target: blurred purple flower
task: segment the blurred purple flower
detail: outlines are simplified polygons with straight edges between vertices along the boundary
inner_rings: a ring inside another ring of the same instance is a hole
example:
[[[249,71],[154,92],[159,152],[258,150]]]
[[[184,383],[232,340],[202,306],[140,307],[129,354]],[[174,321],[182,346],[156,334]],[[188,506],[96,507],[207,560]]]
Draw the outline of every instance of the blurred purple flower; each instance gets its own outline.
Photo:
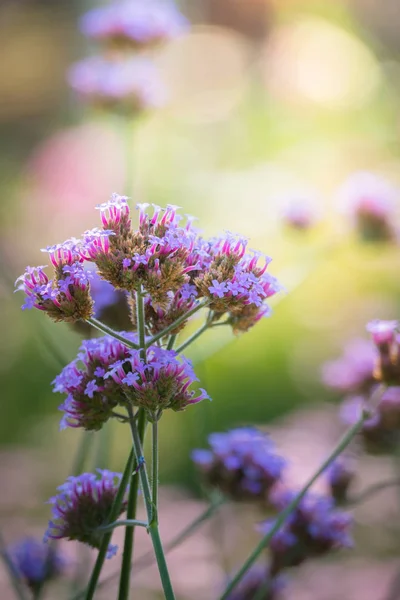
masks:
[[[397,235],[394,225],[395,209],[395,201],[398,195],[397,190],[385,179],[369,172],[358,172],[350,176],[339,191],[340,200],[345,208],[350,214],[361,238],[367,241],[389,241],[395,239]]]
[[[158,108],[164,105],[166,100],[166,91],[162,83],[157,70],[152,62],[144,58],[132,58],[120,59],[111,61],[100,57],[90,57],[71,66],[68,75],[68,80],[72,88],[79,96],[84,101],[95,106],[130,114],[136,114],[148,109]]]
[[[335,509],[333,499],[308,493],[286,520],[284,525],[273,537],[269,546],[271,554],[271,574],[275,575],[286,568],[297,566],[310,558],[323,555],[333,550],[351,547],[353,542],[350,531],[353,520],[349,514]],[[278,492],[273,499],[275,506],[281,511],[292,501],[296,494],[290,491]],[[259,528],[261,533],[267,534],[274,524],[274,520],[263,523]]]
[[[276,482],[280,481],[285,465],[285,460],[277,454],[273,444],[267,435],[254,428],[239,428],[223,433],[213,433],[208,438],[211,449],[207,450],[197,449],[192,452],[192,458],[208,484],[219,489],[234,500],[255,500],[268,501],[267,495]]]
[[[336,503],[344,503],[347,499],[349,488],[355,477],[356,472],[354,460],[347,456],[342,455],[331,464],[326,473],[327,478],[331,494]]]
[[[282,214],[282,219],[285,225],[294,229],[304,231],[310,229],[318,219],[318,215],[315,207],[311,201],[306,197],[298,196],[300,197],[293,197],[286,201],[283,207]]]
[[[356,393],[360,391],[368,393],[375,382],[373,373],[377,356],[377,352],[374,346],[371,342],[361,339],[357,339],[350,342],[345,346],[343,354],[340,358],[325,363],[322,370],[322,377],[325,384],[335,390],[344,393]]]
[[[83,34],[98,41],[133,46],[136,50],[162,43],[172,39],[188,29],[189,24],[171,0],[114,0],[110,5],[92,10],[83,16],[80,23]]]
[[[69,477],[66,482],[58,488],[59,494],[48,501],[52,506],[52,519],[45,534],[45,541],[52,539],[61,539],[76,540],[98,549],[104,534],[98,531],[98,527],[106,524],[115,498],[117,494],[121,478],[121,474],[98,469],[99,476],[92,473],[84,473],[76,477]],[[107,556],[109,559],[116,554],[117,546],[109,544]],[[125,499],[120,510],[120,514],[126,510],[127,503]]]
[[[25,581],[34,594],[38,594],[44,585],[49,581],[56,578],[61,575],[67,563],[54,545],[49,545],[32,537],[26,537],[8,548],[7,553],[18,577]]]
[[[361,409],[373,410],[370,417],[364,421],[363,426],[361,431],[361,435],[365,449],[372,454],[381,453],[393,452],[398,442],[398,438],[400,431],[400,387],[394,386],[388,388],[382,395],[376,407],[369,407],[363,397],[352,397],[345,400],[341,407],[340,414],[343,421],[349,425],[353,425],[359,418]]]

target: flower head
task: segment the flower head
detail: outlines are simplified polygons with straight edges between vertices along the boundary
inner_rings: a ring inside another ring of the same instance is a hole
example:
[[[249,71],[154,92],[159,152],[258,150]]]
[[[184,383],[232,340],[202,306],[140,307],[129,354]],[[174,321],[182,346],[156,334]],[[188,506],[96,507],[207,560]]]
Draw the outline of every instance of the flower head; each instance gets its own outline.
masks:
[[[309,230],[315,223],[318,217],[317,212],[313,204],[307,196],[295,196],[288,199],[285,203],[282,212],[282,218],[285,225],[292,229],[303,231]]]
[[[354,479],[356,474],[354,461],[350,457],[342,455],[331,464],[326,473],[331,494],[336,503],[344,503],[347,499],[348,491]]]
[[[58,577],[63,571],[66,563],[62,556],[54,545],[48,545],[32,537],[26,537],[13,545],[7,549],[7,553],[15,570],[17,575],[26,583],[33,593],[38,593],[47,582]]]
[[[163,410],[170,408],[176,412],[209,397],[203,388],[197,393],[189,388],[197,379],[192,368],[191,362],[183,356],[179,356],[173,351],[165,350],[156,346],[152,346],[147,349],[145,362],[139,350],[129,350],[129,357],[124,360],[118,361],[111,365],[104,376],[104,380],[111,380],[121,390],[127,400],[135,406],[145,408],[149,420],[153,421],[159,418]]]
[[[360,172],[352,175],[343,185],[339,193],[342,203],[351,216],[361,238],[366,241],[388,241],[393,240],[396,236],[396,232],[393,225],[394,215],[394,202],[396,195],[396,190],[383,178],[372,173],[364,172]]]
[[[48,501],[52,507],[52,519],[45,534],[45,540],[65,538],[69,540],[76,540],[98,549],[104,533],[98,531],[99,527],[106,524],[109,517],[110,511],[118,491],[121,478],[121,474],[98,469],[98,475],[91,473],[84,473],[76,477],[69,477],[66,482],[58,488],[59,493]],[[107,558],[112,557],[117,552],[117,547],[110,544],[108,548]],[[122,504],[119,515],[126,509],[126,499]]]
[[[135,49],[146,48],[172,39],[187,29],[188,25],[187,21],[170,0],[146,0],[146,2],[140,2],[133,0],[114,0],[110,5],[92,10],[85,14],[81,20],[81,30],[87,36],[98,41],[127,46],[131,46]]]
[[[388,388],[382,395],[370,416],[363,422],[363,426],[360,433],[365,450],[371,454],[393,452],[398,442],[398,437],[400,430],[400,387],[394,386]],[[353,425],[359,418],[361,410],[370,409],[363,396],[357,396],[346,399],[341,406],[340,414],[343,421],[347,424]]]
[[[199,291],[199,295],[208,298],[210,308],[219,316],[229,312],[234,327],[238,331],[247,329],[269,311],[265,309],[264,302],[280,290],[277,280],[266,271],[271,259],[253,251],[247,251],[247,239],[228,233],[226,235],[206,241],[201,239],[197,241],[193,251],[193,256],[200,267],[199,272],[194,275],[194,283]]]
[[[372,340],[376,346],[377,352],[377,358],[374,371],[374,376],[378,381],[382,381],[390,385],[400,385],[400,345],[399,322],[394,320],[390,321],[374,320],[367,325],[367,329],[372,336]]]
[[[209,437],[210,450],[193,450],[192,458],[210,486],[216,487],[235,500],[266,500],[268,494],[276,482],[280,480],[285,466],[284,459],[277,455],[274,446],[269,438],[260,431],[254,428],[238,428],[225,433],[213,433]]]
[[[358,339],[352,341],[346,345],[342,356],[336,360],[327,362],[324,366],[322,372],[323,380],[325,384],[333,389],[343,393],[354,393],[361,392],[369,393],[372,387],[375,383],[373,373],[377,357],[377,352],[372,343],[362,339]]]
[[[82,427],[87,430],[98,430],[112,416],[112,412],[118,403],[126,403],[125,398],[112,379],[105,379],[104,376],[110,365],[129,356],[128,348],[113,338],[105,337],[83,341],[76,359],[66,366],[54,381],[54,391],[67,394],[67,398],[60,407],[64,414],[61,423],[61,427]],[[133,340],[134,336],[130,334],[124,334]]]
[[[301,501],[297,507],[290,515],[283,526],[273,537],[269,546],[272,557],[271,573],[275,574],[287,567],[297,566],[309,558],[326,554],[331,551],[352,546],[351,528],[352,520],[349,514],[335,508],[333,499],[308,493]],[[283,491],[277,494],[273,500],[277,508],[283,509],[296,497],[294,492]],[[259,529],[264,535],[273,527],[275,520],[263,523]]]
[[[74,64],[69,70],[68,79],[70,85],[80,98],[91,105],[131,115],[140,113],[147,109],[158,108],[164,105],[166,98],[166,92],[156,68],[153,63],[144,58],[128,58],[112,61],[99,57],[91,57]]]
[[[93,312],[93,303],[90,293],[90,280],[93,273],[89,270],[84,269],[77,247],[77,240],[71,239],[61,244],[49,247],[42,251],[48,253],[54,268],[54,279],[50,279],[44,271],[45,267],[27,267],[24,274],[19,277],[16,282],[16,291],[25,291],[26,298],[23,309],[34,307],[45,312],[55,321],[64,321],[72,323],[89,318]]]
[[[154,308],[167,309],[171,301],[171,295],[185,289],[185,284],[189,283],[189,273],[198,269],[198,265],[189,263],[188,258],[193,248],[196,233],[189,222],[183,227],[179,225],[181,218],[177,212],[177,207],[168,204],[165,210],[155,205],[152,216],[147,213],[148,205],[139,205],[139,228],[133,231],[130,226],[130,213],[126,200],[114,194],[110,201],[99,207],[107,243],[98,243],[97,239],[100,235],[96,229],[93,235],[89,233],[84,239],[81,250],[82,255],[86,260],[95,261],[101,276],[116,288],[131,291],[136,290],[141,284],[149,296]]]

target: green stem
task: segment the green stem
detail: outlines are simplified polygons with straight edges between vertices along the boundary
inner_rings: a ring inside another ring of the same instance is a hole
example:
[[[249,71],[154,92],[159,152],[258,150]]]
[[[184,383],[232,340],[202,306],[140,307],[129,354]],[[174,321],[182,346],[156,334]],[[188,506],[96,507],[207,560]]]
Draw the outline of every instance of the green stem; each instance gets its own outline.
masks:
[[[137,329],[138,333],[139,341],[140,354],[143,361],[146,362],[146,352],[145,329],[145,315],[144,302],[143,289],[142,285],[139,285],[136,295],[136,309]]]
[[[221,600],[226,600],[248,570],[255,562],[264,549],[266,548],[273,537],[281,528],[284,524],[286,520],[296,508],[308,491],[319,477],[325,472],[327,468],[343,451],[349,444],[362,427],[367,414],[363,412],[359,419],[346,433],[339,442],[334,450],[302,489],[281,513],[277,517],[274,524],[267,534],[262,539],[233,579],[228,585],[220,599]]]
[[[152,516],[152,521],[156,520],[158,521],[158,462],[158,422],[156,419],[152,424],[152,495],[153,509],[154,513]]]
[[[25,590],[11,559],[7,552],[5,543],[2,535],[0,532],[0,555],[6,569],[16,595],[19,600],[27,600],[27,597],[25,593]]]
[[[133,349],[137,349],[140,347],[130,340],[121,335],[113,329],[102,323],[93,317],[89,317],[91,318],[86,319],[86,322],[103,333],[112,337],[116,339],[126,346]]]
[[[171,335],[168,341],[167,348],[167,350],[172,350],[176,340],[177,336],[177,334],[172,334],[174,335]]]
[[[96,529],[97,531],[104,532],[108,532],[113,531],[116,527],[124,526],[132,530],[136,526],[148,528],[148,522],[134,519],[126,519],[124,520],[119,520],[114,522],[107,525],[101,526]]]
[[[166,554],[176,548],[196,531],[202,524],[208,520],[225,501],[225,498],[220,497],[211,503],[204,512],[179,533],[169,542],[165,546],[165,552]],[[152,565],[155,558],[153,550],[139,557],[131,566],[142,570]],[[101,581],[97,587],[99,589],[104,587],[112,581],[121,573],[119,569],[108,576]],[[82,595],[81,593],[74,596],[72,600],[81,600]]]
[[[188,311],[183,315],[177,319],[171,324],[162,331],[154,335],[151,339],[146,345],[149,346],[153,344],[165,336],[178,327],[189,318],[209,303],[209,300],[203,300],[197,305]]]
[[[183,351],[185,349],[197,339],[210,327],[210,325],[207,320],[199,329],[195,332],[182,344],[176,349],[176,352],[179,353]]]
[[[135,527],[127,527],[125,534],[123,554],[120,576],[119,589],[119,600],[123,600],[129,598],[129,591],[132,559],[134,544],[134,539]],[[139,475],[133,471],[131,479],[128,501],[127,512],[127,519],[135,520],[136,516],[138,499],[139,483]],[[146,416],[143,409],[139,409],[138,420],[137,419],[139,436],[142,444],[144,439],[146,420]]]
[[[111,532],[105,533],[102,539],[96,562],[95,563],[85,595],[85,600],[92,600],[95,592],[100,574],[106,557],[107,551],[112,535],[112,530]],[[116,520],[119,514],[129,480],[134,467],[135,459],[134,460],[135,455],[132,448],[124,472],[122,476],[118,491],[112,505],[108,521],[112,522]]]
[[[156,558],[165,597],[165,600],[175,600],[175,597],[172,586],[159,533],[156,511],[153,509],[153,505],[146,465],[144,464],[139,471],[141,481],[141,485],[146,507],[147,516],[149,523],[149,532],[152,539],[153,547]],[[142,447],[136,423],[131,419],[130,423],[133,441],[133,445],[135,450],[137,461],[142,457]]]

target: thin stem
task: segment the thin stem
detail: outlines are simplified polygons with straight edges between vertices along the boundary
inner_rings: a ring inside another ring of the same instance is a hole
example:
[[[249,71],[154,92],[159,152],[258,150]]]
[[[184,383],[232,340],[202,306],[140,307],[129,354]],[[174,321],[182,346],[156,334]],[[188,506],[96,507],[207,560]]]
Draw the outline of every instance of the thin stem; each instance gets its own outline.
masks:
[[[124,520],[119,520],[114,522],[107,525],[101,526],[96,529],[97,531],[104,532],[108,532],[112,531],[116,528],[122,526],[132,529],[137,526],[148,528],[148,522],[134,519],[126,519]]]
[[[94,595],[99,577],[106,557],[108,546],[112,536],[112,532],[107,532],[103,536],[98,554],[85,595],[85,600],[92,600]],[[112,522],[116,520],[119,514],[129,480],[132,472],[134,468],[135,456],[133,449],[132,449],[129,456],[124,472],[122,476],[118,491],[112,505],[108,521]]]
[[[400,486],[400,478],[398,479],[391,479],[374,484],[369,487],[356,496],[350,498],[345,502],[345,506],[354,506],[363,502],[367,499],[376,494],[386,489],[391,487]]]
[[[145,463],[139,470],[140,480],[146,508],[147,516],[149,523],[149,532],[151,536],[158,567],[165,597],[165,600],[175,600],[175,597],[172,586],[159,533],[156,511],[153,508],[153,504],[151,494],[149,481]],[[142,456],[142,447],[137,427],[135,422],[131,420],[130,422],[133,441],[133,444],[138,462]],[[128,406],[128,411],[133,411]]]
[[[197,339],[209,328],[210,328],[210,325],[207,320],[199,329],[182,344],[176,349],[176,352],[179,353],[183,351],[185,349]]]
[[[27,597],[25,593],[25,590],[12,561],[8,553],[7,552],[5,543],[2,535],[0,532],[0,555],[6,569],[16,595],[19,600],[27,600]]]
[[[220,598],[220,600],[226,600],[248,570],[255,562],[261,553],[271,540],[284,524],[286,520],[296,508],[311,487],[320,476],[325,472],[327,468],[343,451],[348,446],[355,436],[361,429],[368,414],[363,411],[357,422],[347,431],[333,451],[307,483],[302,489],[281,513],[277,517],[274,524],[267,534],[262,539],[241,568],[229,584]]]
[[[93,317],[89,317],[91,318],[86,319],[86,322],[103,333],[112,337],[116,339],[126,346],[130,348],[137,349],[140,347],[135,343],[121,335],[113,329],[102,323]]]
[[[119,590],[119,600],[124,600],[128,598],[129,594],[131,567],[134,544],[134,538],[135,528],[128,527],[125,532],[123,555],[120,575]],[[136,517],[139,487],[139,475],[133,470],[130,485],[127,510],[127,519],[134,520]],[[142,444],[143,443],[146,421],[146,416],[143,409],[139,409],[137,423],[139,438]]]
[[[156,520],[158,524],[158,457],[158,422],[156,419],[152,424],[152,495],[153,509],[154,513],[152,516],[152,521]]]
[[[192,522],[180,532],[169,542],[165,546],[165,555],[177,547],[188,538],[205,522],[215,513],[222,504],[226,501],[224,497],[218,497],[218,499],[214,500],[211,505]],[[143,570],[153,564],[155,557],[153,551],[149,551],[138,558],[132,566],[139,570]],[[102,588],[115,579],[120,573],[119,569],[108,576],[101,581],[97,587],[98,589]],[[71,600],[79,600],[82,598],[82,594],[78,594]]]
[[[209,303],[209,300],[203,300],[197,305],[188,311],[183,315],[177,319],[171,324],[162,331],[154,335],[146,345],[149,346],[156,342],[160,339],[164,337],[179,326],[185,321]]]
[[[172,350],[176,340],[177,336],[177,334],[172,334],[174,335],[171,335],[168,341],[167,348],[167,350]]]
[[[144,362],[146,362],[146,352],[145,329],[145,317],[144,304],[143,289],[141,285],[139,285],[136,295],[136,310],[137,328],[139,340],[139,345],[141,357]]]

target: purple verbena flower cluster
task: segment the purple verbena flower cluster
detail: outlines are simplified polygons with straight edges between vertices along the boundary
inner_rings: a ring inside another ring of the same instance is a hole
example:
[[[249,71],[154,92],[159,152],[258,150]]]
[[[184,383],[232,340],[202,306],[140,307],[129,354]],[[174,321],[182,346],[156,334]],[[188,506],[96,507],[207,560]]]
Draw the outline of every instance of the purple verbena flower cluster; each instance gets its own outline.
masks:
[[[49,500],[52,507],[52,519],[45,534],[45,540],[54,539],[61,539],[76,540],[98,549],[104,534],[98,528],[107,523],[112,505],[117,494],[121,478],[121,474],[98,469],[98,475],[91,473],[84,473],[76,477],[69,477],[66,482],[58,488],[59,494]],[[107,557],[111,558],[117,552],[117,546],[109,544]],[[123,500],[119,515],[126,510],[127,502]]]
[[[330,494],[337,504],[341,504],[346,502],[348,498],[348,492],[356,474],[356,468],[355,461],[348,456],[342,455],[332,463],[327,470],[326,474],[328,482]]]
[[[109,367],[117,362],[129,358],[129,350],[125,345],[110,337],[99,338],[83,341],[76,359],[69,363],[55,379],[53,391],[67,394],[67,398],[60,407],[64,414],[61,423],[61,428],[70,427],[82,427],[87,430],[98,430],[110,417],[114,408],[120,403],[126,404],[126,399],[120,389],[114,384],[113,380],[104,377]],[[135,336],[131,334],[125,334],[128,339],[135,340]]]
[[[129,405],[144,408],[150,420],[157,420],[165,409],[170,408],[176,412],[209,397],[202,388],[198,394],[189,388],[197,380],[189,360],[173,351],[169,351],[156,346],[148,347],[144,361],[139,350],[130,349],[110,336],[84,341],[81,346],[77,358],[64,368],[54,381],[54,391],[68,394],[60,409],[65,413],[60,427],[81,427],[87,430],[99,430],[106,421],[114,415],[114,409],[118,406],[125,408]],[[128,339],[135,340],[135,336],[131,334],[124,334]]]
[[[268,494],[276,483],[281,479],[286,463],[284,459],[277,454],[273,444],[266,434],[254,428],[238,428],[225,433],[213,433],[208,438],[211,449],[207,450],[196,449],[192,453],[192,458],[208,485],[219,489],[228,496],[237,501],[246,500],[268,502]]]
[[[116,0],[109,5],[89,11],[81,19],[81,30],[84,35],[97,41],[125,47],[129,46],[139,50],[145,49],[172,39],[188,29],[188,22],[178,10],[171,0],[148,0],[141,2],[134,0]]]
[[[145,58],[129,57],[117,61],[99,57],[90,57],[72,65],[68,73],[68,81],[72,88],[82,100],[96,107],[112,110],[120,113],[132,115],[142,112],[147,109],[159,108],[165,104],[166,96],[166,91],[154,63]]]
[[[364,241],[393,241],[398,235],[394,227],[395,205],[396,190],[384,178],[368,172],[360,172],[352,174],[343,185],[339,193],[343,205],[352,218],[359,235]]]
[[[398,443],[398,438],[400,430],[400,386],[391,386],[383,393],[375,406],[370,407],[363,396],[356,396],[347,398],[342,405],[340,413],[343,421],[348,425],[353,425],[359,418],[361,410],[365,410],[370,411],[370,415],[364,422],[360,433],[365,450],[372,454],[389,453],[394,451]]]
[[[400,332],[399,334],[400,325],[398,321],[392,320],[388,321],[378,320],[374,320],[367,325],[367,331],[371,334],[373,343],[375,344],[377,351],[377,358],[374,371],[374,376],[377,381],[381,381],[388,385],[400,385]]]
[[[65,560],[54,545],[48,545],[32,537],[26,537],[11,546],[7,549],[7,553],[18,577],[25,582],[35,596],[40,592],[45,584],[61,575],[65,568],[66,564]]]
[[[325,385],[335,390],[346,394],[363,393],[370,393],[372,386],[376,383],[373,373],[377,357],[376,349],[372,343],[363,339],[356,339],[347,344],[344,349],[343,355],[338,359],[328,362],[323,366],[322,375]]]
[[[76,248],[75,240],[71,239],[61,244],[49,247],[42,251],[48,253],[54,269],[54,278],[50,280],[44,271],[45,267],[27,267],[25,273],[16,280],[17,290],[25,291],[26,299],[22,309],[34,307],[45,312],[55,321],[66,321],[71,323],[89,318],[93,312],[93,303],[90,293],[90,281],[92,272],[83,268],[83,260],[79,255]]]
[[[132,293],[141,287],[145,296],[146,310],[152,332],[160,331],[164,324],[169,325],[202,300],[210,307],[215,322],[225,314],[235,332],[246,331],[270,311],[266,301],[280,289],[277,280],[266,272],[270,259],[264,257],[263,264],[259,265],[260,254],[254,251],[246,252],[247,241],[230,234],[208,240],[201,237],[193,227],[191,217],[183,226],[176,207],[169,204],[165,210],[155,205],[152,216],[147,213],[148,204],[139,205],[139,225],[137,230],[132,229],[130,211],[126,197],[114,194],[110,201],[99,206],[102,227],[85,232],[80,240],[73,238],[50,252],[58,276],[50,285],[41,268],[34,270],[33,279],[31,274],[22,275],[20,288],[28,294],[28,305],[44,309],[54,318],[72,321],[90,317],[93,310],[88,281],[90,270],[84,269],[82,261],[94,264],[100,276],[116,289]],[[135,308],[133,299],[132,315],[135,326]]]
[[[352,546],[352,538],[350,532],[352,521],[351,516],[347,513],[336,509],[334,502],[331,498],[308,493],[287,519],[282,527],[273,537],[269,547],[271,555],[271,564],[270,569],[273,576],[280,573],[283,569],[300,565],[307,559],[323,555],[331,551]],[[296,494],[291,491],[278,492],[273,499],[276,507],[282,510],[291,502]],[[269,520],[262,524],[259,529],[264,534],[268,533],[275,523]]]

